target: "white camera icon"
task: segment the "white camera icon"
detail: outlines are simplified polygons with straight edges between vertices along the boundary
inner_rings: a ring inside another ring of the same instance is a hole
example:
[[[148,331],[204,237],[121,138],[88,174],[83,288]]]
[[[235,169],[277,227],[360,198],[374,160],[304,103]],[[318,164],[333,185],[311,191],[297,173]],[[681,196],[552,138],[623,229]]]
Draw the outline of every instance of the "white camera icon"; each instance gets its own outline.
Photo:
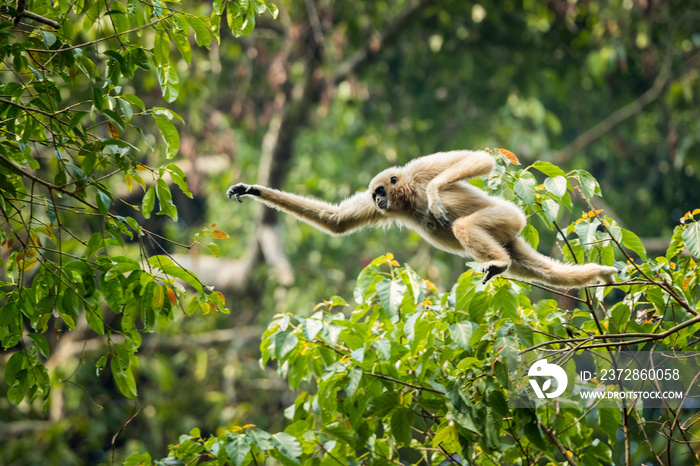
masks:
[[[528,372],[529,381],[538,398],[542,399],[547,398],[554,398],[563,394],[568,384],[568,378],[565,371],[559,365],[549,363],[544,359],[540,359],[531,365]],[[541,388],[538,383],[533,377],[550,377],[543,384]],[[554,391],[546,393],[552,384],[552,379],[556,380],[557,385]]]

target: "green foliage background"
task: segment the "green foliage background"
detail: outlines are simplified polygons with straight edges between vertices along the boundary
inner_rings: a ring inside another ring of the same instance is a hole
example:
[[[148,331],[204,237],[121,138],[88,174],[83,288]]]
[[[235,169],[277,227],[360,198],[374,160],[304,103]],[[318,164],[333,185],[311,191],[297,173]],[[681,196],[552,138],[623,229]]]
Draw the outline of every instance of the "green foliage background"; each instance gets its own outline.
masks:
[[[645,413],[567,410],[564,416],[507,410],[500,357],[551,338],[564,339],[568,324],[592,334],[673,332],[635,345],[694,349],[697,303],[698,214],[683,216],[700,206],[698,143],[699,12],[694,2],[438,1],[361,2],[232,0],[209,3],[144,1],[79,2],[32,0],[0,3],[0,256],[3,265],[0,288],[0,380],[0,463],[102,464],[122,461],[134,451],[130,464],[172,454],[185,462],[210,453],[221,462],[246,463],[269,456],[283,463],[335,463],[361,457],[368,462],[458,460],[457,454],[481,464],[554,461],[592,464],[688,457],[688,447],[665,439],[693,434],[693,413],[661,413],[678,424],[668,432],[655,428]],[[368,231],[344,238],[327,237],[293,219],[265,214],[252,202],[233,206],[223,194],[233,181],[256,181],[332,201],[352,194],[382,168],[442,149],[508,147],[523,161],[524,171],[501,164],[495,176],[474,183],[520,204],[531,219],[524,236],[542,251],[572,261],[595,261],[626,268],[619,291],[597,288],[573,298],[503,280],[484,290],[462,260],[433,250],[410,231]],[[597,417],[626,428],[625,442],[611,442],[614,432]],[[332,297],[321,313],[314,306],[331,296],[355,296],[359,309]],[[388,249],[405,267],[379,264]],[[640,310],[656,316],[653,324],[633,322]],[[261,246],[269,230],[276,242],[272,253]],[[277,359],[282,377],[258,362]],[[415,379],[415,357],[431,368]],[[555,437],[574,457],[552,448]],[[455,361],[448,374],[439,363]],[[628,445],[640,446],[632,459]]]

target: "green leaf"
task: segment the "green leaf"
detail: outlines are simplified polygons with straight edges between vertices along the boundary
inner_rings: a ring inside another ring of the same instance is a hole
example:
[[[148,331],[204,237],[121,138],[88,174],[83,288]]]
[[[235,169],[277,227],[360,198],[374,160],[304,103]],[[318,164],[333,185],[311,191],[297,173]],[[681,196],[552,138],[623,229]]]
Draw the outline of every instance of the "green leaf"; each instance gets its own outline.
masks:
[[[213,10],[214,14],[219,15],[219,16],[223,14],[225,8],[228,2],[228,0],[213,0]]]
[[[234,466],[240,466],[244,465],[245,459],[251,448],[244,435],[238,434],[229,434],[225,442],[225,449]]]
[[[156,63],[162,66],[169,63],[170,41],[169,37],[166,31],[158,29],[155,36],[153,52]]]
[[[322,316],[319,312],[318,314],[308,318],[303,321],[303,329],[305,338],[310,342],[313,341],[318,334],[323,328],[324,325],[322,319],[321,321]]]
[[[690,252],[694,258],[700,258],[700,223],[696,222],[692,222],[685,225],[682,235],[683,242]]]
[[[123,355],[113,356],[110,362],[110,365],[113,377],[116,384],[121,393],[128,398],[135,398],[137,394],[134,376],[129,365],[129,361],[128,354]],[[124,348],[120,346],[119,348]]]
[[[559,213],[560,208],[560,204],[556,201],[551,199],[548,199],[542,202],[542,206],[543,212],[546,218],[551,222],[556,221]]]
[[[128,102],[133,105],[135,105],[141,109],[143,111],[145,111],[145,105],[143,101],[138,97],[132,94],[125,94],[121,96],[121,97]],[[143,49],[139,49],[137,50],[141,50]]]
[[[142,209],[141,207],[142,214],[145,219],[149,219],[154,208],[155,204],[155,190],[152,184],[146,192],[143,198],[142,203]]]
[[[530,246],[534,249],[536,249],[539,243],[539,233],[535,227],[529,224],[527,224],[521,233],[521,235]]]
[[[141,27],[144,23],[142,11],[138,0],[127,0],[127,9],[126,7],[127,15],[131,28]]]
[[[459,322],[450,326],[449,331],[451,337],[456,344],[461,348],[466,351],[470,350],[470,340],[473,330],[471,322],[468,321],[464,322]]]
[[[46,339],[43,335],[36,333],[32,333],[28,335],[41,355],[48,358],[50,352],[48,343]]]
[[[524,433],[528,440],[529,440],[539,449],[547,452],[549,448],[545,440],[537,422],[533,421],[528,423],[523,426]]]
[[[682,251],[680,246],[682,241],[682,236],[684,229],[685,231],[684,225],[679,225],[674,228],[670,244],[666,252],[666,256],[667,261],[671,262],[676,255]]]
[[[204,47],[208,49],[210,47],[212,40],[212,36],[209,24],[210,24],[210,19],[206,17],[187,16],[187,21],[192,28],[194,32],[195,41],[199,47]]]
[[[577,170],[577,176],[584,195],[589,199],[591,199],[596,195],[600,195],[600,188],[598,183],[592,175],[584,170]]]
[[[399,445],[408,446],[410,445],[412,436],[411,434],[411,430],[415,416],[413,412],[409,409],[403,408],[399,408],[392,414],[390,422],[391,430],[393,436]]]
[[[57,40],[56,36],[52,33],[51,32],[40,29],[39,30],[39,31],[45,44],[47,48],[49,48],[55,44]]]
[[[610,321],[614,327],[615,333],[623,333],[626,329],[629,322],[631,312],[629,307],[625,304],[621,303],[617,303],[610,311]]]
[[[165,118],[156,118],[156,123],[167,146],[166,155],[167,159],[176,156],[180,146],[180,138],[176,127],[171,121]]]
[[[474,298],[470,301],[469,306],[469,311],[470,321],[474,322],[478,324],[484,323],[484,317],[487,311],[490,307],[491,296],[485,291],[480,291],[475,294]]]
[[[177,209],[172,200],[172,194],[169,186],[166,181],[161,178],[156,182],[156,194],[158,198],[160,207],[159,215],[167,215],[175,221],[178,221],[178,214]]]
[[[596,217],[591,221],[583,221],[579,222],[575,225],[575,229],[576,233],[579,237],[581,246],[586,250],[589,250],[595,246],[596,246],[596,232],[598,227],[601,223]]]
[[[646,251],[641,241],[637,235],[630,231],[622,228],[622,244],[626,247],[630,249],[639,255],[642,260],[646,261],[647,259]]]
[[[180,87],[178,75],[175,66],[168,65],[159,66],[156,70],[157,76],[162,90],[162,94],[165,100],[170,103],[177,99]]]
[[[255,14],[260,15],[262,15],[268,9],[264,1],[260,0],[252,0],[252,3],[254,7],[255,13]]]
[[[556,197],[561,198],[567,191],[567,187],[568,183],[566,178],[563,176],[557,176],[553,178],[547,178],[544,183],[545,189]]]
[[[21,372],[28,367],[28,355],[23,351],[16,351],[9,359],[6,364],[4,372],[6,383],[11,386],[21,377]]]
[[[132,259],[122,256],[120,257],[111,258],[114,264],[105,274],[105,281],[109,281],[128,272],[141,269],[140,264],[136,261]]]
[[[521,199],[528,205],[532,205],[535,200],[535,191],[536,181],[533,175],[528,172],[523,172],[520,178],[514,182],[514,190],[517,196]]]
[[[499,389],[492,389],[487,391],[487,396],[486,398],[487,402],[494,412],[498,414],[501,418],[505,418],[509,416],[510,412],[506,398],[503,390]]]
[[[171,37],[175,43],[183,58],[188,65],[191,61],[191,47],[187,36],[183,33],[177,31],[173,31]]]
[[[384,392],[381,396],[372,398],[368,407],[368,414],[379,417],[384,417],[399,405],[399,393],[392,390]]]
[[[149,453],[144,453],[134,452],[127,457],[124,461],[123,466],[151,466],[152,462],[152,459]]]
[[[258,428],[249,428],[245,430],[248,440],[248,442],[254,444],[259,450],[266,451],[274,447],[271,441],[271,436],[269,433]]]
[[[99,110],[103,110],[104,108],[104,102],[102,93],[99,88],[95,87],[92,88],[93,103],[94,107]]]
[[[598,419],[600,428],[607,434],[609,441],[607,442],[611,445],[617,441],[617,432],[619,429],[621,424],[620,411],[616,408],[601,406],[598,410]]]
[[[66,288],[63,292],[60,300],[57,304],[59,312],[64,321],[69,328],[75,329],[79,313],[79,297],[72,289]]]
[[[124,305],[124,295],[122,286],[119,280],[105,281],[103,274],[100,278],[100,289],[105,300],[112,311],[119,313]]]
[[[560,168],[553,164],[549,162],[543,161],[538,161],[533,164],[533,167],[546,175],[550,177],[557,177],[559,176],[566,177],[566,173]]]
[[[293,462],[298,463],[302,453],[301,445],[296,438],[283,432],[272,435],[272,443],[282,455],[292,460]]]
[[[81,111],[75,111],[74,113],[73,111],[71,118],[69,122],[68,129],[72,130],[79,125],[88,113],[89,112]]]
[[[533,329],[529,325],[525,325],[516,323],[514,327],[519,340],[522,346],[526,348],[533,346]]]
[[[163,267],[163,273],[170,277],[177,278],[183,281],[193,287],[197,291],[201,294],[204,293],[202,285],[195,275],[191,272],[186,270],[181,267],[173,265],[174,266],[167,266]]]
[[[290,332],[287,331],[283,332],[279,332],[275,337],[275,355],[278,360],[282,360],[295,348],[299,341],[297,336]]]
[[[185,173],[175,164],[170,164],[166,167],[170,172],[171,177],[174,183],[181,189],[183,193],[191,199],[193,198],[193,195],[189,189]]]
[[[24,398],[26,393],[25,387],[21,385],[16,385],[9,388],[7,392],[7,396],[8,400],[11,403],[16,406],[20,404]]]
[[[129,17],[127,16],[127,12],[121,2],[117,1],[111,3],[111,9],[108,13],[110,16],[116,32],[122,34],[129,30],[130,26]]]
[[[397,315],[404,295],[408,287],[400,280],[393,280],[385,279],[376,284],[376,289],[378,293],[382,306],[389,315]]]
[[[354,397],[356,392],[360,385],[363,374],[362,368],[356,366],[352,366],[348,374],[348,382],[345,391],[346,395],[350,398]]]
[[[104,326],[104,321],[101,308],[98,305],[93,308],[86,308],[85,313],[86,320],[91,329],[100,335],[105,335]]]
[[[102,215],[109,215],[109,210],[111,203],[111,199],[109,195],[101,190],[97,188],[96,197],[96,202],[99,210]]]

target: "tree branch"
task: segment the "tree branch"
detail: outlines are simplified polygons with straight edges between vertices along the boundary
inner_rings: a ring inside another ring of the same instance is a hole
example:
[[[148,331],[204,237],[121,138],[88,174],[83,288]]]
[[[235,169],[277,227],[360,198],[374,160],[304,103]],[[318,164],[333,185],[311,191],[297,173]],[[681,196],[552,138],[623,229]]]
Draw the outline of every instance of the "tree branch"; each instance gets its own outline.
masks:
[[[25,10],[17,15],[15,21],[16,25],[22,18],[27,18],[35,21],[41,23],[45,24],[56,29],[60,29],[60,24],[56,21],[39,15],[29,11]]]
[[[550,439],[562,454],[570,466],[577,466],[573,460],[572,455],[563,445],[559,440],[556,435],[554,431],[546,426],[540,421],[538,421],[540,426],[543,431]]]
[[[13,24],[18,25],[22,18],[25,17],[52,27],[55,29],[59,29],[60,25],[58,22],[44,17],[26,10],[26,0],[17,0],[17,5],[15,19]]]
[[[598,339],[612,339],[637,338],[638,340],[601,343],[577,347],[577,350],[611,346],[621,346],[634,344],[663,339],[687,327],[700,323],[700,315],[673,327],[663,332],[657,334],[653,333],[632,333],[593,335],[583,338],[564,339],[544,342],[522,350],[519,354],[523,354],[530,351],[546,346],[554,344],[577,343],[591,341]]]

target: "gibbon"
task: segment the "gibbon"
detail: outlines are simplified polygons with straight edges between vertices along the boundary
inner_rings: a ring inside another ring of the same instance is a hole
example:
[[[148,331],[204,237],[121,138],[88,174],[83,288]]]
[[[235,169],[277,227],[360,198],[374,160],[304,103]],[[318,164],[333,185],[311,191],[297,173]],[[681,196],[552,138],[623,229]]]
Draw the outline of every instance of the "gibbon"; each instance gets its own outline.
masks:
[[[598,280],[612,284],[614,274],[619,273],[616,268],[590,263],[581,265],[565,264],[538,253],[519,236],[526,223],[526,217],[516,205],[502,198],[491,196],[464,180],[490,174],[496,161],[488,152],[463,150],[438,153],[417,158],[402,166],[389,168],[378,174],[369,184],[369,190],[358,192],[337,205],[257,185],[237,184],[228,188],[227,195],[241,201],[240,196],[252,196],[270,207],[289,213],[319,229],[332,235],[345,235],[366,226],[393,223],[407,225],[435,247],[460,256],[483,262],[483,284],[504,271],[507,276],[544,283],[559,288],[571,288],[582,287]]]

